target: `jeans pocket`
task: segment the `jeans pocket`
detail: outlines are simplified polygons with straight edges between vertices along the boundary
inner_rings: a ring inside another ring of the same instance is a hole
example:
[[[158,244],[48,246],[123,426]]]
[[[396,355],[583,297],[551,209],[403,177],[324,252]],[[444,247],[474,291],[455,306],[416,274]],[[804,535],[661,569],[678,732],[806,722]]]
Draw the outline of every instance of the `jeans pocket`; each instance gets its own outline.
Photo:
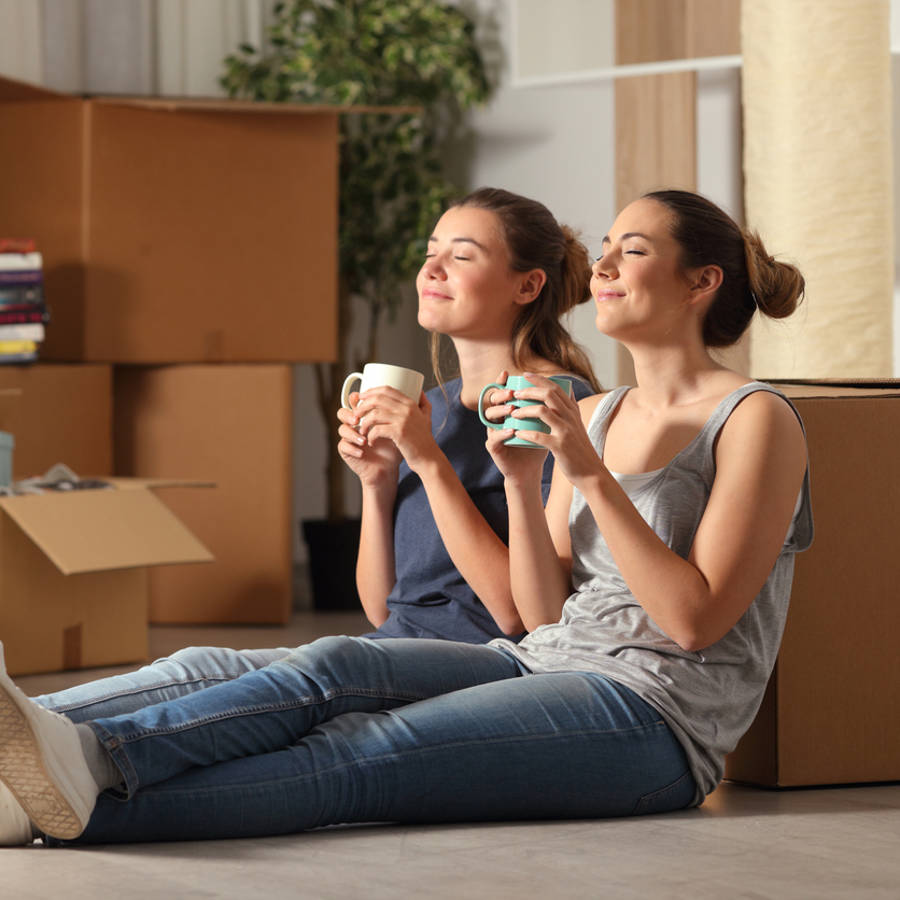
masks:
[[[652,814],[672,811],[685,808],[691,804],[695,796],[696,786],[691,771],[686,771],[670,784],[644,795],[638,800],[632,814],[637,815]]]

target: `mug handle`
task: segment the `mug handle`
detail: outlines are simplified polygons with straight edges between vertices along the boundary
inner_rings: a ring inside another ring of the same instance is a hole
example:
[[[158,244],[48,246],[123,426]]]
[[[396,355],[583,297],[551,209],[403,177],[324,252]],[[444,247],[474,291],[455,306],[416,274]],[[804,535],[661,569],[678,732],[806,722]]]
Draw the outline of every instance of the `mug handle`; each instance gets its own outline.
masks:
[[[341,392],[341,404],[343,408],[350,409],[349,401],[350,387],[356,381],[362,381],[363,377],[362,373],[358,372],[353,372],[346,377],[343,384]]]
[[[502,430],[503,426],[502,424],[492,422],[486,419],[483,413],[483,399],[487,391],[495,388],[503,391],[506,387],[497,383],[490,383],[482,388],[478,401],[478,414],[481,422],[488,427],[497,430]]]

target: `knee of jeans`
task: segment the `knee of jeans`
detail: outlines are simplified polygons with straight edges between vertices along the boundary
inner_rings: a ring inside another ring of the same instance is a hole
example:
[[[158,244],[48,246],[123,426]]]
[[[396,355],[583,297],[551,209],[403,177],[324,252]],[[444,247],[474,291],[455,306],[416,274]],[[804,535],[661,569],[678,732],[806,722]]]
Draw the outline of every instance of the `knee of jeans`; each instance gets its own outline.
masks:
[[[308,644],[296,648],[280,661],[295,668],[306,670],[312,668],[324,670],[331,670],[335,665],[353,657],[360,651],[362,642],[358,639],[351,637],[338,635],[322,637]]]
[[[161,668],[169,666],[176,666],[178,670],[177,677],[191,678],[212,678],[217,679],[236,676],[242,674],[242,669],[231,662],[235,652],[216,647],[190,646],[174,652],[168,656],[156,661],[151,665]]]

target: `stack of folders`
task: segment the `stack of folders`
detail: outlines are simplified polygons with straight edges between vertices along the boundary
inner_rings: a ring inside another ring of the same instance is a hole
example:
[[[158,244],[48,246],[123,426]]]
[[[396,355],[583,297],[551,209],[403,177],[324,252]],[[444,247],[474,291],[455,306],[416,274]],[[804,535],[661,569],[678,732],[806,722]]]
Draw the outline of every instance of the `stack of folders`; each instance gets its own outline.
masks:
[[[45,336],[45,325],[49,319],[49,313],[45,303],[42,256],[32,239],[0,238],[0,364],[27,363],[37,359],[39,346]]]

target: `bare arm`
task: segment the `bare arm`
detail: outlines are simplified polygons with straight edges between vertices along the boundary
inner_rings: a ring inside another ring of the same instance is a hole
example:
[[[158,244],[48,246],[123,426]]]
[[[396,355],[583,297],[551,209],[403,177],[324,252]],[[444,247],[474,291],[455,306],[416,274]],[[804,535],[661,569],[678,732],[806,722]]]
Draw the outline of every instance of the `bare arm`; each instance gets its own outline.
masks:
[[[559,417],[551,410],[543,419],[552,427],[545,443],[555,449],[557,463],[584,495],[616,563],[633,594],[655,623],[685,650],[699,650],[722,638],[742,616],[762,587],[777,558],[789,526],[806,467],[806,446],[797,417],[784,401],[762,391],[748,396],[736,409],[721,432],[716,453],[717,473],[710,497],[687,560],[670,550],[646,523],[598,457],[593,465],[551,433]]]
[[[571,547],[568,528],[568,515],[572,497],[572,486],[558,467],[554,467],[550,495],[544,508],[540,487],[540,474],[545,455],[533,449],[509,448],[502,443],[512,434],[508,431],[496,431],[489,434],[488,447],[504,477],[509,513],[510,541],[509,547],[512,594],[525,627],[530,631],[541,625],[558,621],[565,601],[571,592]],[[583,433],[584,427],[578,413],[588,421],[600,398],[596,396],[585,399],[576,407],[574,402],[559,392],[575,421],[575,427]],[[533,432],[522,432],[522,436],[533,438]],[[588,450],[596,456],[588,441]]]
[[[428,403],[423,394],[418,406],[390,388],[368,391],[357,411],[361,421],[360,432],[373,444],[388,439],[402,454],[410,468],[421,478],[435,522],[449,557],[504,633],[517,634],[524,629],[512,599],[509,583],[509,557],[507,548],[480,513],[431,433],[429,406],[426,414],[421,402]]]
[[[340,409],[338,413],[340,441],[338,448],[342,458],[360,479],[362,486],[362,513],[360,544],[356,567],[357,590],[366,616],[376,629],[388,619],[386,600],[396,581],[394,557],[393,512],[397,489],[397,479],[400,454],[389,440],[383,440],[370,446],[352,425],[356,420],[355,411]],[[354,392],[350,397],[351,406],[356,407],[360,396]]]
[[[391,490],[363,489],[360,541],[356,570],[357,590],[365,613],[371,624],[377,628],[387,620],[389,613],[386,601],[396,582],[393,530],[393,509],[396,496],[396,482]]]
[[[757,392],[742,400],[721,432],[716,451],[717,474],[687,561],[668,550],[669,558],[653,552],[638,572],[637,561],[621,540],[626,534],[605,535],[608,543],[613,536],[613,555],[639,601],[658,625],[683,648],[697,651],[721,639],[739,620],[762,588],[780,552],[791,521],[807,464],[805,440],[797,417],[784,401],[767,392]]]

